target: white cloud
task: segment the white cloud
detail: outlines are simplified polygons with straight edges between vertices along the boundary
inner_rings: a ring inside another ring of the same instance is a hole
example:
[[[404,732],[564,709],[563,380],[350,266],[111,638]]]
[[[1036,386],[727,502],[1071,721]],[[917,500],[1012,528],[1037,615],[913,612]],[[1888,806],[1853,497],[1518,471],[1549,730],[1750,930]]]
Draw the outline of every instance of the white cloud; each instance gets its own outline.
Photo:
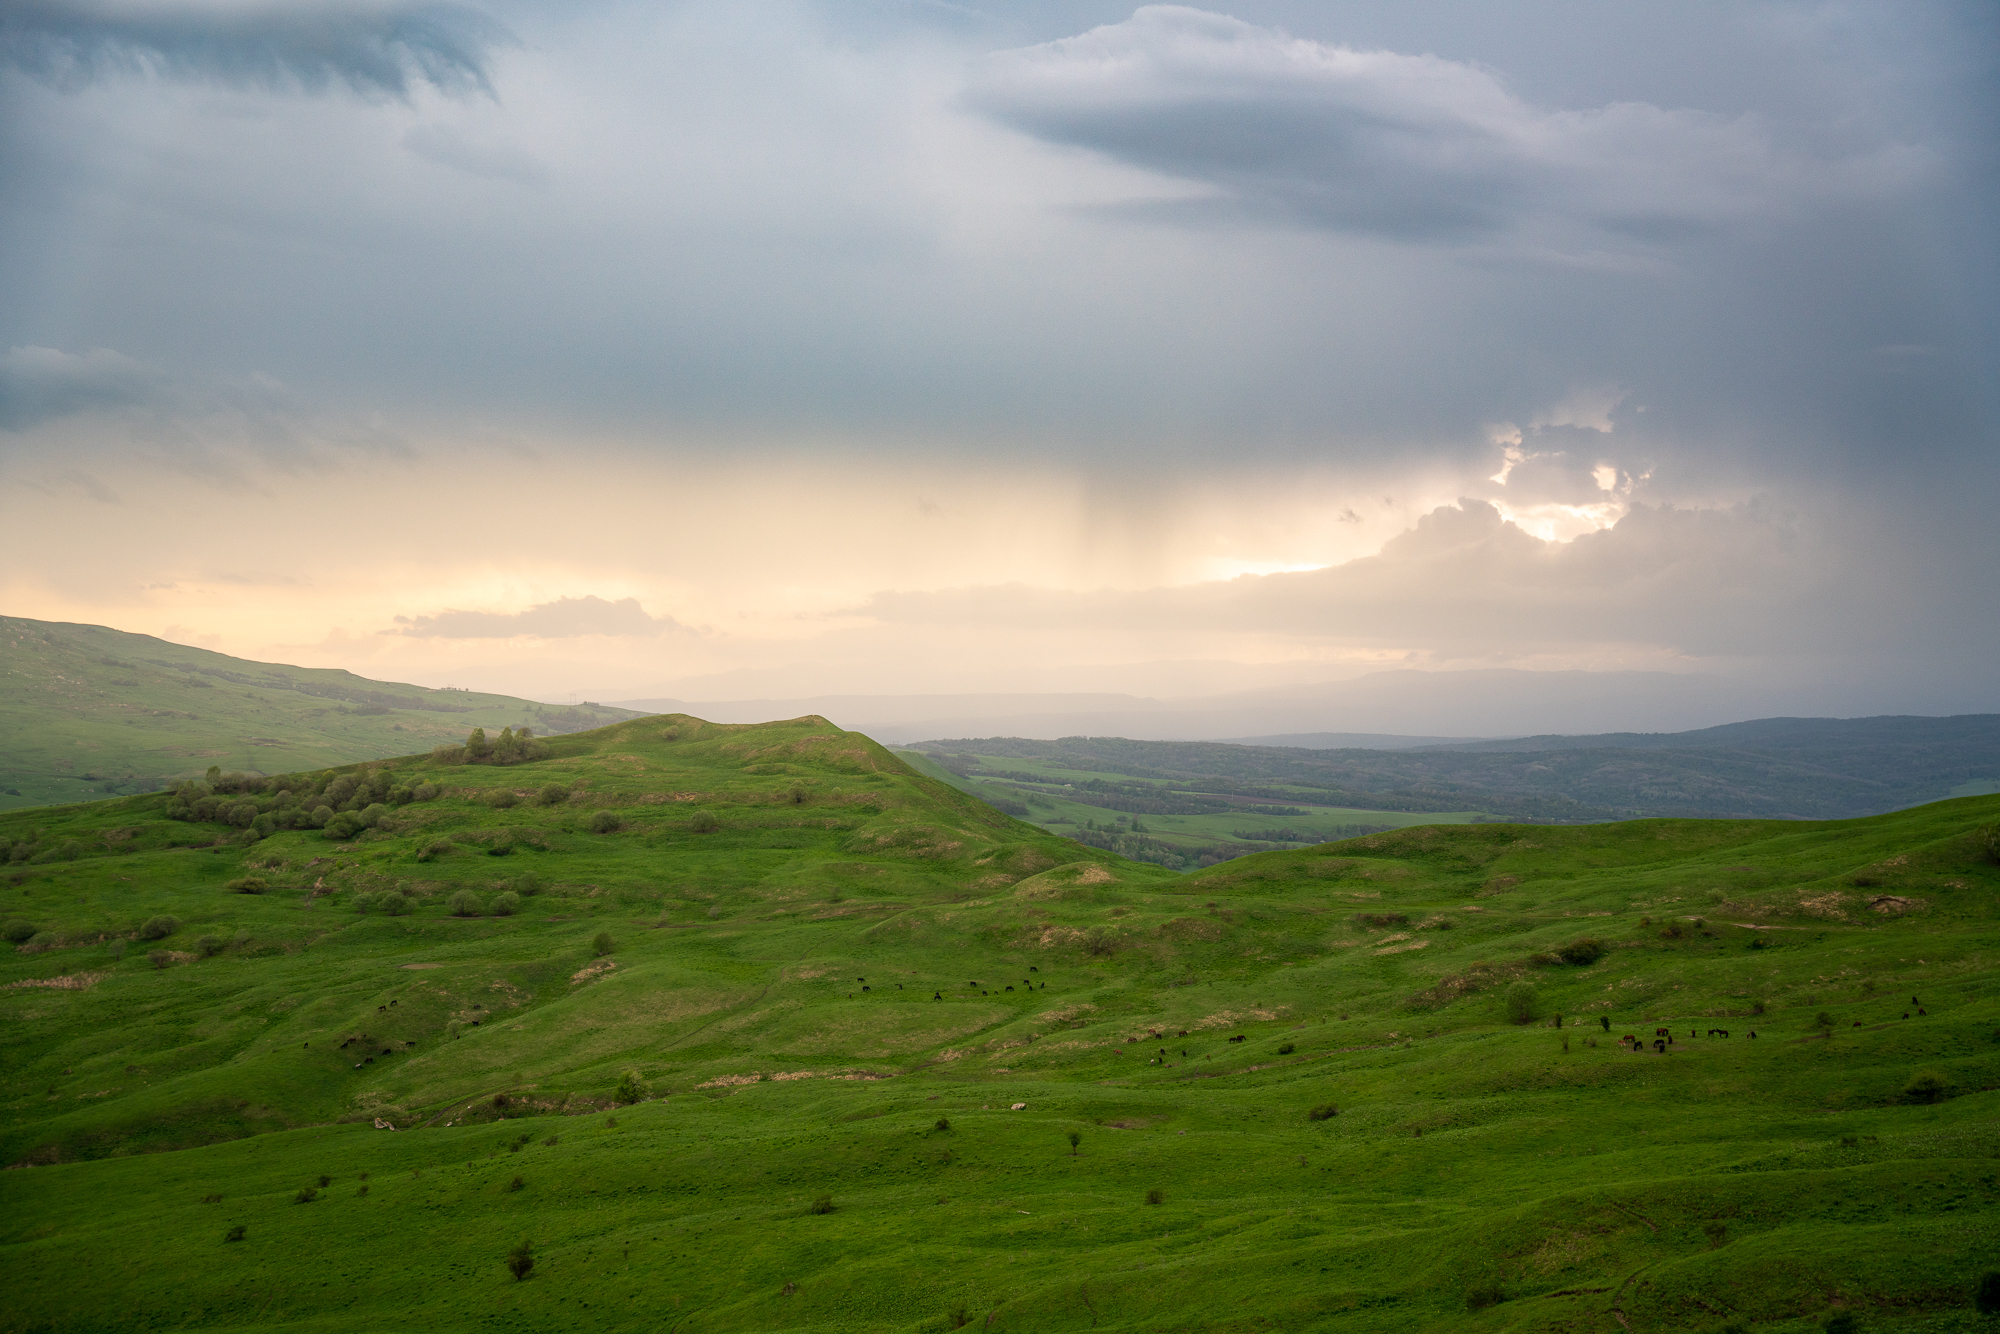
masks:
[[[403,628],[395,633],[415,638],[492,639],[531,636],[544,639],[571,638],[589,635],[652,636],[682,628],[670,617],[652,617],[633,596],[611,602],[591,594],[580,598],[565,597],[514,613],[450,610],[433,615],[394,618]]]

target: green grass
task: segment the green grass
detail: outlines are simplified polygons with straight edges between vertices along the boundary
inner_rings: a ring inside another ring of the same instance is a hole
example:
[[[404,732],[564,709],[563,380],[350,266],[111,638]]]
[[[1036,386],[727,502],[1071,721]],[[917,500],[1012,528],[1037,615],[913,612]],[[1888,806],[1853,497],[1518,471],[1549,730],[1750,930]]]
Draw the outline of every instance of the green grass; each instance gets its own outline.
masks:
[[[373,681],[342,671],[257,663],[103,627],[0,617],[0,811],[155,790],[168,780],[201,775],[208,767],[272,774],[401,754],[463,739],[473,727],[533,726],[540,733],[578,730],[633,716],[630,711],[602,706],[553,707],[504,696]]]
[[[736,728],[669,716],[553,739],[548,759],[507,768],[393,761],[393,773],[444,787],[350,843],[299,830],[248,843],[232,828],[167,821],[160,795],[0,815],[0,838],[78,855],[9,864],[0,895],[41,933],[0,965],[0,992],[0,1192],[7,1328],[946,1330],[959,1307],[988,1330],[1616,1330],[1714,1330],[1801,1331],[1846,1308],[1869,1330],[1976,1330],[1971,1284],[1995,1259],[2000,1166],[1999,870],[1979,840],[2000,799],[1978,796],[1857,821],[1424,826],[1175,874],[1082,847],[1001,815],[818,719]],[[542,885],[516,916],[452,918],[445,902],[463,888],[485,902],[527,873]],[[415,903],[403,917],[355,911],[358,896],[401,885]],[[482,797],[555,784],[561,801],[495,811]],[[1668,1056],[1615,1044],[1664,1026],[1677,1038]],[[1535,1021],[1507,1023],[1503,996],[1528,985]],[[525,1237],[537,1262],[523,1283],[503,1263]],[[182,924],[159,943],[131,938],[160,913]],[[1594,963],[1558,961],[1580,937],[1608,947]],[[1943,1082],[1939,1101],[1910,1100],[1921,1073]],[[269,882],[263,895],[224,890],[248,872]],[[629,1071],[647,1100],[611,1105]]]

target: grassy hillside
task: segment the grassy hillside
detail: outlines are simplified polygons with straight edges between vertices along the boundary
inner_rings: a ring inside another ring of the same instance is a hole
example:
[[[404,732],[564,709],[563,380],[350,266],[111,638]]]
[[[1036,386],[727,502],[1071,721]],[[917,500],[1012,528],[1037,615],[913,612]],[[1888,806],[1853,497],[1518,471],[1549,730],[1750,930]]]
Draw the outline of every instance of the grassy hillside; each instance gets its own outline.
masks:
[[[0,815],[10,861],[0,892],[34,934],[0,964],[0,1161],[0,1256],[10,1283],[0,1328],[902,1330],[1809,1330],[1845,1312],[1867,1330],[1981,1330],[1971,1286],[2000,1260],[1999,872],[1983,840],[2000,798],[1969,798],[1858,821],[1421,826],[1174,875],[1015,822],[817,719],[732,728],[667,716],[554,739],[545,758],[506,766],[410,759],[299,778],[294,796],[383,807],[351,838],[169,818],[165,794]],[[504,1260],[525,1239],[535,1265],[517,1282]],[[1674,1035],[1666,1054],[1617,1040]]]
[[[1685,733],[1529,738],[1391,751],[1073,737],[1052,741],[1006,738],[927,742],[913,748],[991,790],[1033,805],[1033,796],[1085,798],[1111,809],[1144,814],[1168,800],[1179,814],[1198,814],[1188,797],[1207,797],[1210,803],[1258,801],[1387,813],[1486,812],[1513,820],[1568,821],[1657,816],[1849,819],[1947,798],[2000,790],[2000,714],[1945,718],[1766,719]]]
[[[472,727],[532,726],[538,733],[576,731],[633,716],[630,711],[595,705],[568,708],[495,695],[373,681],[342,671],[258,663],[104,627],[0,617],[0,810],[88,799],[101,794],[149,791],[174,778],[200,775],[211,766],[269,774],[404,753],[463,738]]]

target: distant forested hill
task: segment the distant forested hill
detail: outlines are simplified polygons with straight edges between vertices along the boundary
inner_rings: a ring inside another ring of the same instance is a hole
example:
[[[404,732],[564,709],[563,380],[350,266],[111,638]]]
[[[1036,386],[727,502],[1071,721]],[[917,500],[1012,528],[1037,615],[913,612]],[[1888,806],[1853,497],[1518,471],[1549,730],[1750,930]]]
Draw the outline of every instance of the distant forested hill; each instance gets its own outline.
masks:
[[[1513,818],[1575,820],[1644,816],[1844,818],[1896,810],[1951,796],[2000,790],[2000,714],[1944,718],[1766,719],[1684,733],[1538,737],[1411,750],[1311,750],[1290,747],[1072,737],[1054,741],[996,738],[933,741],[914,748],[950,759],[958,772],[995,781],[1048,784],[1054,770],[1086,774],[1099,798],[1158,801],[1163,793],[1209,794],[1386,811],[1485,811]],[[1034,762],[1033,776],[1009,761]]]
[[[201,774],[210,767],[264,774],[298,771],[428,750],[442,741],[461,741],[472,728],[529,727],[539,734],[565,734],[639,715],[596,704],[562,708],[505,696],[374,681],[347,672],[254,662],[103,627],[0,616],[0,810],[152,790],[171,778]]]

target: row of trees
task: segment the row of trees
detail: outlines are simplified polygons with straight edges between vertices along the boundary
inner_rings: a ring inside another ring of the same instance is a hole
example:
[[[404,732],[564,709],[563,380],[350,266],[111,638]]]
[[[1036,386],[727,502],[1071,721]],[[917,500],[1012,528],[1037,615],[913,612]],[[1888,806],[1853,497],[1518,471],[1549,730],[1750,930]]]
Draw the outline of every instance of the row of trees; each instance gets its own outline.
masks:
[[[380,823],[395,807],[436,798],[440,791],[434,783],[398,781],[385,769],[365,769],[354,772],[279,776],[272,778],[221,773],[212,767],[206,782],[187,781],[170,786],[167,818],[197,823],[218,823],[245,830],[252,838],[263,838],[282,829],[321,829],[332,839],[345,839]]]
[[[475,727],[461,746],[441,745],[433,749],[432,760],[442,764],[484,764],[505,765],[543,759],[548,753],[546,744],[536,737],[531,727],[523,726],[519,730],[505,726],[497,738],[489,739],[483,727]]]

